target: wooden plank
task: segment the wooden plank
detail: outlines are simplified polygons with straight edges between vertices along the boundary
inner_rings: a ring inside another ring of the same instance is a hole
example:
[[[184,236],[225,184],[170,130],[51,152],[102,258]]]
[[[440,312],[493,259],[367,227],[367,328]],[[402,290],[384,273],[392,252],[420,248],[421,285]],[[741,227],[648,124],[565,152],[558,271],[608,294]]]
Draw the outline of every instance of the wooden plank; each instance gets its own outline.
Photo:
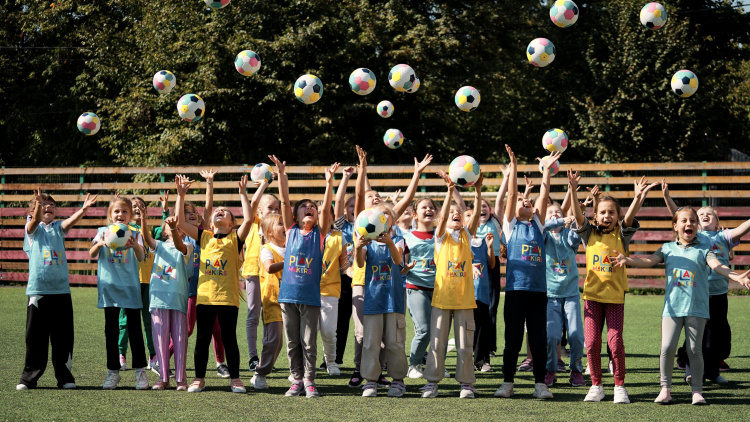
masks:
[[[4,250],[0,252],[0,259],[5,260],[27,260],[29,259],[25,252],[21,250]],[[66,258],[70,261],[77,261],[81,260],[88,261],[96,260],[95,258],[91,258],[87,251],[66,250]]]
[[[95,286],[97,283],[97,275],[89,275],[69,274],[69,280],[70,284],[77,284],[90,285]],[[24,272],[0,272],[0,281],[28,282],[28,273]]]
[[[66,237],[68,239],[86,239],[84,238],[92,239],[96,236],[97,230],[95,229],[77,229],[75,228],[70,230]],[[20,229],[0,229],[0,238],[6,238],[10,239],[15,238],[24,238],[24,229]]]
[[[68,267],[70,271],[90,271],[95,272],[97,269],[97,263],[69,263]],[[0,269],[24,270],[28,272],[28,262],[22,262],[0,262]]]
[[[58,194],[54,195],[57,202],[80,202],[85,200],[85,195],[71,194]],[[317,200],[322,199],[323,192],[318,193],[290,193],[290,200],[297,201],[304,199],[310,199]],[[216,203],[229,202],[239,203],[239,197],[237,193],[231,194],[214,194],[214,200]],[[1,199],[5,202],[27,202],[29,199],[28,195],[12,194],[2,195]],[[186,195],[186,200],[198,204],[203,204],[205,200],[205,193],[201,194],[190,194]],[[140,195],[142,199],[148,203],[157,203],[161,194],[146,194]],[[116,196],[113,194],[100,194],[98,199],[100,203],[107,203]],[[393,189],[401,188],[404,186],[400,186]]]

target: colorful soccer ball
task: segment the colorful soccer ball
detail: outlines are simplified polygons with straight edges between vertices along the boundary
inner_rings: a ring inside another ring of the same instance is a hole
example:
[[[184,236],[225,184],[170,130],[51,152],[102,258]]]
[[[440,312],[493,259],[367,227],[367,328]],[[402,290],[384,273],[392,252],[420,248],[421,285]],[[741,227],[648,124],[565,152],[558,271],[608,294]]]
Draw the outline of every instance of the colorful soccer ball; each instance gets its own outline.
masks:
[[[79,131],[86,135],[94,135],[99,131],[101,124],[100,120],[96,114],[92,112],[85,112],[80,115],[77,121],[77,126]]]
[[[359,95],[366,95],[370,93],[375,89],[376,83],[376,77],[374,73],[368,69],[364,68],[359,68],[350,73],[349,82],[350,86],[353,92]]]
[[[563,131],[555,128],[547,131],[543,136],[543,146],[547,151],[552,152],[563,152],[567,149],[568,145],[568,138],[567,134]]]
[[[169,71],[165,70],[161,70],[154,75],[153,80],[153,85],[156,90],[161,94],[168,94],[175,87],[177,82],[174,74]]]
[[[306,74],[299,77],[294,85],[294,93],[297,99],[305,104],[312,104],[320,100],[323,94],[323,84],[319,78],[310,74]]]
[[[120,223],[114,223],[108,227],[103,236],[103,240],[109,249],[116,250],[123,248],[131,237],[132,235],[131,231],[127,225]]]
[[[405,92],[411,93],[415,93],[419,88],[421,84],[420,81],[421,80],[417,77],[415,77],[415,81],[411,88],[407,89],[408,90]]]
[[[249,50],[244,50],[237,54],[235,61],[235,67],[237,71],[241,74],[245,76],[251,76],[259,70],[261,66],[261,60],[259,55],[253,51]]]
[[[554,59],[556,54],[556,50],[552,42],[545,38],[537,38],[530,42],[527,48],[527,60],[533,65],[537,67],[544,67],[550,64]]]
[[[472,157],[467,155],[461,155],[452,161],[449,168],[449,177],[456,185],[464,187],[471,187],[479,179],[480,173],[480,167],[476,160]]]
[[[415,85],[417,78],[413,69],[409,66],[405,64],[399,64],[394,66],[389,73],[388,78],[390,85],[399,92],[407,92]]]
[[[273,173],[270,166],[265,163],[261,163],[255,165],[251,171],[250,177],[253,182],[259,182],[265,180],[270,184],[273,179]]]
[[[480,95],[478,91],[474,87],[468,86],[464,86],[457,91],[455,95],[455,102],[458,108],[464,111],[469,112],[475,110],[478,106],[480,102]]]
[[[381,117],[386,118],[391,117],[394,111],[394,107],[392,103],[390,101],[384,100],[386,101],[381,101],[377,106],[377,112]]]
[[[356,232],[362,237],[372,239],[376,239],[381,234],[388,230],[388,224],[386,216],[380,210],[373,208],[362,210],[356,219]]]
[[[555,25],[562,28],[568,27],[574,24],[577,20],[579,16],[579,10],[576,4],[570,0],[556,0],[550,9],[550,18]]]
[[[559,169],[559,161],[555,161],[550,169],[550,174],[553,176],[558,173]],[[541,159],[539,163],[539,170],[542,174],[544,171],[544,165],[550,158],[551,157],[547,156]]]
[[[646,4],[641,10],[640,17],[641,24],[650,29],[658,29],[664,26],[667,20],[667,12],[664,6],[655,2]]]
[[[186,94],[179,99],[177,103],[178,115],[184,120],[190,122],[197,122],[205,115],[205,103],[197,94]]]
[[[692,96],[697,90],[699,82],[697,76],[692,71],[683,69],[674,74],[671,80],[671,86],[674,93],[684,98]]]
[[[404,141],[404,137],[401,131],[397,129],[390,129],[386,131],[386,132],[383,138],[385,145],[389,148],[394,149],[398,148],[402,145]]]
[[[219,9],[223,8],[229,4],[231,0],[204,0],[207,6],[208,6],[213,9]]]

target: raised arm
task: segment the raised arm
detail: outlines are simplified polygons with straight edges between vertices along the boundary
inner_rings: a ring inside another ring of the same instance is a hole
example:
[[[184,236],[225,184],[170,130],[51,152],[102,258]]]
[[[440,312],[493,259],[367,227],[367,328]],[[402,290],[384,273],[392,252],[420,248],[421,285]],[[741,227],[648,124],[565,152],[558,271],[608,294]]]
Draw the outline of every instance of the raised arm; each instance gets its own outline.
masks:
[[[515,212],[516,203],[518,196],[517,173],[517,162],[514,154],[510,147],[506,143],[505,147],[510,159],[510,162],[508,168],[509,175],[508,176],[508,198],[504,212],[505,219],[509,221],[513,220]]]
[[[244,174],[238,183],[240,200],[242,205],[243,222],[237,230],[237,236],[239,240],[244,241],[249,233],[251,229],[254,219],[254,215],[250,201],[247,196],[246,190],[247,188],[248,175]]]
[[[63,232],[66,234],[77,224],[86,213],[89,208],[97,202],[98,195],[95,195],[92,199],[88,192],[82,207],[75,213],[70,217],[65,220],[61,223]]]
[[[424,170],[431,162],[433,158],[431,154],[426,154],[422,161],[417,161],[416,156],[414,159],[414,171],[413,176],[407,188],[403,198],[398,203],[394,205],[393,210],[397,220],[409,206],[414,198],[419,182],[421,174]]]
[[[569,180],[568,191],[571,197],[571,201],[574,205],[578,203],[577,191],[578,185],[578,181],[580,178],[579,172],[574,173],[572,169],[567,169],[568,182]],[[573,213],[578,227],[582,228],[585,221],[585,218],[581,209],[579,206],[572,206]]]
[[[466,211],[467,207],[465,202],[461,194],[458,190],[459,189],[454,189],[453,194],[453,200],[461,213],[463,214]]]
[[[745,235],[749,232],[750,232],[750,219],[749,219],[736,228],[732,230],[732,238],[733,242],[737,242]]]
[[[201,170],[200,175],[205,178],[206,184],[206,193],[205,206],[203,214],[203,221],[210,221],[210,217],[212,212],[213,204],[213,187],[214,177],[218,170],[208,169],[210,170]]]
[[[503,176],[503,180],[499,189],[496,196],[494,212],[495,216],[499,219],[502,219],[504,212],[504,208],[503,201],[508,190],[509,171],[510,167],[508,166],[502,170]]]
[[[43,212],[41,187],[38,187],[34,193],[35,199],[35,206],[33,210],[31,215],[31,219],[26,225],[26,233],[29,234],[33,233],[42,221]]]
[[[254,182],[254,184],[257,188],[250,202],[251,208],[251,212],[254,219],[257,214],[257,210],[259,206],[261,199],[263,196],[270,183],[267,180],[263,179],[259,182]]]
[[[143,238],[144,247],[145,246],[152,250],[156,250],[156,242],[152,236],[148,226],[148,218],[145,206],[139,203],[138,207],[140,211],[141,219],[141,234]]]
[[[670,195],[668,185],[664,177],[661,180],[661,186],[664,200],[671,216],[673,216],[676,212],[678,208],[676,204]]]
[[[347,186],[350,179],[354,172],[354,167],[350,166],[343,169],[342,174],[342,178],[340,182],[339,186],[336,192],[334,214],[335,221],[345,214],[345,208],[346,204],[345,199]]]
[[[482,202],[481,193],[483,182],[483,176],[480,172],[480,175],[474,186],[475,190],[474,207],[474,211],[470,220],[468,224],[468,231],[471,237],[475,236],[479,223],[481,212]]]
[[[542,221],[544,221],[548,204],[550,187],[551,171],[552,165],[558,160],[562,153],[558,151],[548,157],[543,166],[544,170],[542,183],[540,189],[540,194],[535,203],[535,211],[538,218]]]
[[[178,233],[177,228],[177,217],[171,216],[164,220],[167,226],[170,231],[171,235],[175,248],[181,252],[184,255],[188,253],[187,247]]]
[[[441,207],[438,225],[436,228],[435,234],[438,238],[442,238],[446,231],[447,221],[449,214],[452,195],[455,188],[454,184],[446,174],[442,171],[437,171],[437,175],[444,179],[447,187],[447,191],[445,199],[442,207]],[[479,214],[476,209],[474,214]]]
[[[365,182],[367,177],[366,168],[367,163],[366,158],[367,155],[365,151],[357,145],[356,148],[359,160],[357,180],[355,186],[355,219],[365,208],[365,192],[367,188]]]
[[[330,232],[331,226],[331,215],[330,211],[331,207],[334,176],[340,164],[335,162],[330,168],[325,169],[326,186],[323,205],[323,209],[318,214],[319,221],[318,222],[321,235],[324,236]]]
[[[750,289],[750,281],[748,278],[748,274],[750,274],[750,270],[747,271],[741,274],[735,272],[725,265],[722,264],[719,260],[714,258],[707,261],[707,263],[711,269],[726,278],[728,278],[739,283],[745,287],[745,288]]]
[[[634,181],[634,197],[632,202],[626,213],[623,223],[624,227],[631,227],[636,216],[643,202],[643,198],[650,188],[654,186],[649,187],[648,181],[643,175],[640,180]]]
[[[650,268],[660,263],[664,260],[661,255],[655,254],[650,255],[644,258],[640,258],[626,257],[621,253],[613,249],[613,253],[617,255],[613,260],[615,262],[615,266],[620,267],[627,265],[631,267],[644,268]]]
[[[561,208],[563,215],[568,215],[568,212],[572,203],[569,189],[566,193],[566,194],[562,203]],[[581,176],[579,175],[577,182],[580,183],[580,178]]]
[[[496,264],[493,244],[495,240],[494,235],[489,231],[485,237],[485,241],[487,245],[488,253],[488,267],[493,270]]]
[[[281,213],[285,229],[290,228],[293,224],[292,210],[289,198],[288,180],[285,172],[286,162],[282,162],[274,155],[270,155],[269,157],[274,163],[276,167],[279,181],[279,192],[281,204]]]
[[[177,224],[179,228],[189,236],[199,242],[198,235],[198,228],[186,222],[184,207],[185,201],[185,196],[187,191],[193,182],[185,176],[179,175],[175,175],[175,182],[177,193],[177,199],[175,203],[175,211],[177,218]],[[203,220],[207,222],[210,221],[210,214],[208,220]]]

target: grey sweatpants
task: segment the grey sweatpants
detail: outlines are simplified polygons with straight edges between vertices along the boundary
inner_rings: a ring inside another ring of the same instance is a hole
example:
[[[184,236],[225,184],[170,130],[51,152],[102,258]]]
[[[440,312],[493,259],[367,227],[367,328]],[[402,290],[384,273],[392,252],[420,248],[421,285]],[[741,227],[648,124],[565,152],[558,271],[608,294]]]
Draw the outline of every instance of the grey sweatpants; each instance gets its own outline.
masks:
[[[377,381],[382,371],[380,356],[384,350],[388,361],[387,374],[395,380],[403,380],[406,375],[408,368],[405,353],[406,323],[404,313],[387,313],[383,314],[364,315],[363,359],[361,366],[361,375],[366,379],[373,382]],[[384,341],[385,347],[380,347]]]
[[[689,364],[692,375],[692,391],[702,391],[704,367],[702,348],[702,338],[707,318],[689,317],[662,317],[662,338],[660,360],[660,381],[662,387],[671,388],[675,353],[677,349],[681,331],[684,326]]]
[[[361,366],[363,343],[364,309],[364,286],[360,285],[354,285],[352,288],[352,315],[354,322],[355,346],[354,362],[355,368],[355,372],[360,372]],[[380,355],[380,362],[382,369],[386,369],[386,364],[387,358],[385,348],[381,348]]]
[[[283,345],[283,325],[282,321],[269,322],[271,323],[264,324],[263,344],[260,357],[260,361],[255,370],[255,373],[259,375],[265,376],[271,373]]]
[[[288,303],[280,303],[285,334],[287,342],[287,351],[291,373],[296,380],[314,381],[316,377],[316,368],[318,325],[320,315],[320,306],[316,306]]]

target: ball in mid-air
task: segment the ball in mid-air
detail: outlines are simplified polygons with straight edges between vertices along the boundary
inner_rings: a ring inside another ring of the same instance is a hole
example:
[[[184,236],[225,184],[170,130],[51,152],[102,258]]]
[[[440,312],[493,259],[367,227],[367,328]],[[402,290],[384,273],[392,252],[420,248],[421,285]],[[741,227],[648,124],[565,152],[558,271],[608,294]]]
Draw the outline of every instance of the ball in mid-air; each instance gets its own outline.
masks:
[[[472,157],[467,155],[461,155],[452,161],[449,168],[449,177],[456,185],[464,187],[469,187],[475,184],[475,182],[479,179],[480,173],[480,167],[476,160]]]
[[[415,80],[411,87],[412,88],[407,89],[406,92],[411,93],[415,93],[420,87],[421,83],[419,78],[415,76]]]
[[[153,85],[156,90],[161,94],[168,94],[176,85],[176,79],[175,75],[171,72],[166,70],[162,70],[154,74],[153,81]]]
[[[653,29],[658,29],[664,26],[667,20],[667,12],[664,6],[659,3],[653,2],[647,4],[641,9],[640,16],[640,21],[646,28]]]
[[[312,104],[320,100],[323,94],[323,85],[320,79],[314,75],[310,74],[305,74],[298,78],[294,85],[294,93],[297,99],[305,104]]]
[[[554,175],[558,173],[559,169],[559,161],[555,161],[552,165],[550,169],[550,175],[554,176]],[[547,156],[541,159],[539,163],[539,171],[544,174],[544,167],[545,163],[551,158]]]
[[[376,83],[376,78],[373,72],[366,68],[359,68],[350,73],[349,82],[350,86],[353,92],[359,95],[366,95],[370,93],[375,89]]]
[[[197,94],[186,94],[179,99],[177,103],[178,115],[184,120],[190,122],[197,122],[205,115],[205,103]]]
[[[260,163],[255,165],[251,171],[250,178],[251,176],[251,181],[255,182],[259,182],[265,180],[270,184],[273,179],[273,173],[270,166],[265,163]]]
[[[357,217],[355,230],[360,236],[374,240],[381,234],[387,231],[388,227],[387,218],[380,210],[374,208],[370,208],[362,211]]]
[[[480,102],[480,95],[478,91],[474,87],[468,86],[464,86],[457,91],[455,95],[455,102],[458,108],[464,111],[469,112],[475,110],[478,106]]]
[[[94,135],[99,131],[101,124],[100,120],[96,114],[92,112],[85,112],[78,117],[77,124],[78,130],[86,135]]]
[[[207,6],[208,6],[213,9],[220,9],[225,7],[229,4],[231,0],[204,0]]]
[[[394,107],[392,103],[389,101],[385,100],[380,102],[377,106],[377,114],[384,118],[388,118],[391,117],[394,111]]]
[[[109,225],[103,236],[103,240],[109,249],[116,250],[123,248],[131,237],[132,235],[131,231],[127,225],[120,223],[116,223]]]
[[[238,72],[244,76],[251,76],[259,70],[261,66],[261,60],[258,54],[251,50],[244,50],[237,54],[235,61],[235,67]]]
[[[552,152],[563,152],[567,149],[569,140],[567,134],[560,129],[555,128],[547,131],[543,136],[543,146],[547,151]]]
[[[538,38],[531,41],[528,46],[526,52],[528,61],[533,65],[537,67],[544,67],[552,63],[556,55],[556,50],[552,42],[545,38]]]
[[[568,27],[574,24],[577,20],[579,16],[579,10],[577,5],[572,0],[556,0],[550,8],[550,18],[555,25],[562,28]]]
[[[405,64],[399,64],[394,66],[389,73],[388,78],[390,85],[399,92],[408,92],[414,85],[417,78],[413,68]]]
[[[398,148],[402,145],[404,141],[404,137],[401,131],[397,129],[388,129],[383,137],[383,141],[388,148],[394,149]]]
[[[696,74],[689,70],[683,69],[674,74],[671,80],[671,87],[674,93],[684,98],[690,97],[697,91],[699,83]]]

